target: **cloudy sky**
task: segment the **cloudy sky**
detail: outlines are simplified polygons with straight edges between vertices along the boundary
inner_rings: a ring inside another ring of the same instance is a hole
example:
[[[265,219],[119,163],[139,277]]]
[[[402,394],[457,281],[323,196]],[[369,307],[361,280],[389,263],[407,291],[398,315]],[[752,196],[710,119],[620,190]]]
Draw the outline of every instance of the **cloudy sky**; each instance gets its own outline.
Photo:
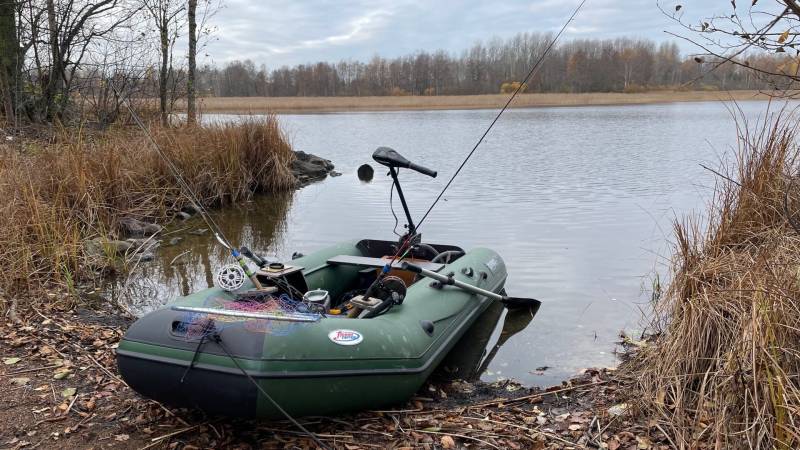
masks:
[[[580,0],[504,0],[500,1],[452,0],[224,0],[224,7],[211,19],[217,30],[205,53],[209,55],[207,62],[223,63],[236,59],[250,59],[271,68],[302,63],[348,59],[366,60],[375,54],[392,57],[424,50],[444,49],[453,52],[459,52],[479,40],[487,40],[494,36],[508,37],[520,32],[555,32],[560,28]],[[678,27],[657,8],[659,3],[664,9],[672,11],[679,0],[590,0],[589,0],[562,38],[611,38],[619,36],[644,37],[659,41],[669,39],[664,30],[680,31]],[[727,0],[681,0],[683,18],[698,18],[726,11],[731,7]],[[692,51],[689,45],[681,45],[684,52]]]

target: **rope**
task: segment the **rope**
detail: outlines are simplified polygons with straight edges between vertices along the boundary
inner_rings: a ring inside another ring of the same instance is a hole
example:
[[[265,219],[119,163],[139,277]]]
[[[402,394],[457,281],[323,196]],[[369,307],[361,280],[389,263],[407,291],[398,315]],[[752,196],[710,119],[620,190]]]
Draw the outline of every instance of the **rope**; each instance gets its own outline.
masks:
[[[214,341],[219,345],[226,354],[233,362],[236,366],[268,401],[285,417],[296,427],[309,437],[321,448],[327,450],[331,450],[331,448],[320,440],[315,434],[307,429],[282,408],[252,377],[239,363],[229,351],[222,341],[221,335],[219,333],[215,333],[213,337]]]
[[[549,44],[523,80],[502,108],[466,157],[433,202],[417,225],[417,230],[420,227],[455,179],[483,141],[498,120],[526,84],[537,70],[566,28],[573,20],[587,0],[583,0],[576,8],[557,34]]]

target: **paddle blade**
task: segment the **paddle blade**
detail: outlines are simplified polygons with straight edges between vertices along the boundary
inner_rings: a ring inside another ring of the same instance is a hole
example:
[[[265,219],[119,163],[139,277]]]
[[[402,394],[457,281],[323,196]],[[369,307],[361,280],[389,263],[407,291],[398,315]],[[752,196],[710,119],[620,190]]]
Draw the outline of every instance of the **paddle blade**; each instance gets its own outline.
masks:
[[[502,302],[508,309],[515,309],[530,308],[535,315],[541,305],[541,302],[538,300],[530,298],[510,297],[503,297]]]

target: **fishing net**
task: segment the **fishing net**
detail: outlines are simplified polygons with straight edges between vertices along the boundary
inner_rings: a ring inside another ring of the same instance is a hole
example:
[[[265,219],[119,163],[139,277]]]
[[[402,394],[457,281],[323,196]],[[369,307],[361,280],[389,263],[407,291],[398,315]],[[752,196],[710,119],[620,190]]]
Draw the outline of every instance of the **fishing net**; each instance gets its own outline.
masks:
[[[261,333],[279,336],[284,336],[289,334],[304,323],[315,322],[321,319],[321,315],[311,311],[305,303],[294,300],[285,294],[278,296],[256,292],[239,294],[235,300],[222,297],[209,297],[204,304],[203,308],[211,309],[221,313],[205,312],[186,312],[173,329],[174,333],[193,341],[219,332],[224,329],[237,327],[253,333]],[[258,318],[230,315],[226,313],[237,313],[266,315],[270,318]]]

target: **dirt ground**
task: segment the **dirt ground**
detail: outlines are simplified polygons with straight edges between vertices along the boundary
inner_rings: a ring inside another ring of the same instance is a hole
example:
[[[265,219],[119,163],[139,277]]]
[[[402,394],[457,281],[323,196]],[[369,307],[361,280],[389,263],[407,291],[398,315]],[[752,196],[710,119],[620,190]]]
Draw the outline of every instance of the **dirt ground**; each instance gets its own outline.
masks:
[[[0,396],[0,449],[68,448],[169,449],[228,448],[236,449],[275,448],[317,448],[313,441],[286,422],[247,421],[205,416],[201,411],[174,409],[140,397],[118,377],[114,351],[129,322],[109,306],[102,310],[34,311],[20,323],[0,322]],[[431,382],[406,404],[389,411],[371,411],[335,418],[307,417],[300,421],[330,448],[353,450],[374,448],[395,449],[481,448],[508,449],[584,448],[631,449],[668,448],[660,431],[636,424],[620,394],[622,390],[615,371],[588,369],[581,376],[545,390],[525,388],[509,381],[491,384],[456,381]]]

